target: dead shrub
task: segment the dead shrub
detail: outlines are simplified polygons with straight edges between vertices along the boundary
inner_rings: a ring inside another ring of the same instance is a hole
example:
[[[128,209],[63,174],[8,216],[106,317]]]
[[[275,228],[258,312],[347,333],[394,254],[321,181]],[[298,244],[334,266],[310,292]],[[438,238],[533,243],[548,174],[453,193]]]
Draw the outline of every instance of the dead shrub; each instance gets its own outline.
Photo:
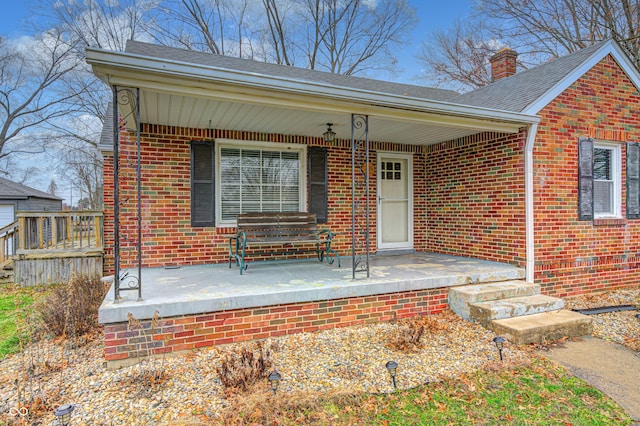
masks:
[[[137,397],[144,395],[142,394],[156,393],[164,387],[167,382],[171,379],[171,375],[163,368],[153,369],[134,369],[136,368],[128,370],[130,371],[122,378],[121,382],[128,392]]]
[[[260,341],[245,345],[231,347],[224,351],[219,351],[220,359],[220,363],[216,367],[216,371],[225,390],[240,390],[244,392],[250,387],[259,381],[267,378],[271,371],[273,364],[271,357],[271,351],[277,348],[273,345],[267,346],[263,342]]]
[[[127,333],[128,337],[138,336],[135,345],[136,369],[144,388],[153,390],[156,385],[164,383],[168,376],[165,369],[166,351],[162,351],[162,355],[159,358],[154,355],[154,350],[162,345],[167,346],[170,339],[167,335],[161,340],[156,339],[157,334],[161,329],[161,318],[158,310],[156,310],[148,325],[137,319],[132,313],[128,313],[128,318]]]
[[[432,316],[420,316],[407,319],[399,320],[395,322],[397,329],[390,337],[386,345],[390,349],[403,352],[415,352],[423,348],[422,340],[423,336],[448,330],[449,326],[447,325],[446,318],[440,318]]]
[[[365,396],[345,393],[344,391],[332,391],[320,394],[311,391],[273,394],[266,382],[249,387],[245,393],[231,396],[227,399],[228,404],[221,412],[220,424],[229,425],[268,425],[291,424],[299,425],[320,424],[335,424],[336,417],[331,408],[336,407],[348,407],[360,405]]]
[[[79,275],[73,274],[68,283],[52,287],[46,296],[36,305],[36,309],[42,321],[45,331],[56,336],[78,336],[89,332],[98,326],[97,317],[98,310],[108,289],[98,276]]]

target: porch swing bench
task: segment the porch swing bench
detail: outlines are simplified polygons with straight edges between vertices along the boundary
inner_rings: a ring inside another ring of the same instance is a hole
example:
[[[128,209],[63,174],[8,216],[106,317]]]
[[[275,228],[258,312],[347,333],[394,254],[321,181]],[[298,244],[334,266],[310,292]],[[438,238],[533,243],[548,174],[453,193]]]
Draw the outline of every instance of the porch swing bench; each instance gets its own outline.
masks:
[[[326,257],[327,264],[333,264],[336,258],[340,268],[340,258],[338,253],[331,249],[331,243],[335,234],[327,229],[319,230],[315,213],[297,212],[278,212],[270,213],[264,212],[262,213],[245,213],[237,215],[237,234],[229,238],[229,269],[234,260],[239,269],[241,276],[248,266],[246,260],[247,250],[251,248],[250,255],[285,255],[309,252],[316,252],[319,261],[323,262]],[[305,245],[316,245],[313,249],[304,249],[281,251],[276,251],[278,246]],[[253,251],[254,247],[263,249],[260,251]]]

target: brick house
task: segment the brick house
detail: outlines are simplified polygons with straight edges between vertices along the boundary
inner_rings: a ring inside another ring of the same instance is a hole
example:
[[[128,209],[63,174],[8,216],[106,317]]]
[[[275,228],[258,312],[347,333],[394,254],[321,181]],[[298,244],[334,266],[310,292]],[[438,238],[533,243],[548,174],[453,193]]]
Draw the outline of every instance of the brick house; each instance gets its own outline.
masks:
[[[316,212],[318,221],[337,233],[334,247],[345,257],[353,250],[352,147],[358,139],[368,144],[369,208],[370,253],[438,253],[520,267],[526,281],[540,284],[543,293],[559,297],[637,285],[640,257],[640,93],[640,74],[615,42],[608,40],[532,69],[515,73],[517,53],[506,49],[492,57],[493,84],[467,93],[349,77],[129,41],[124,53],[87,48],[87,60],[96,75],[113,87],[121,129],[118,135],[118,245],[114,244],[114,124],[108,123],[103,134],[106,273],[137,266],[153,268],[214,264],[228,262],[228,236],[235,231],[235,216],[242,211],[279,209]],[[386,291],[336,300],[320,299],[219,310],[202,308],[197,312],[174,312],[164,325],[173,330],[171,348],[158,343],[158,353],[266,336],[390,318],[391,304],[406,304],[405,316],[440,311],[446,307],[447,285],[431,285],[424,292],[388,287]],[[360,312],[380,302],[379,313],[288,328],[266,327],[281,312],[314,312],[330,306],[355,306]],[[246,173],[274,176],[269,167],[279,169],[277,180],[264,183],[260,191],[235,175],[234,161],[248,167]],[[106,339],[123,346],[124,316],[104,318]],[[238,332],[228,320],[246,317],[252,333]],[[209,336],[196,340],[197,334],[177,324],[198,324],[208,330]],[[107,360],[125,359],[128,355],[107,348]],[[131,248],[140,223],[141,250]],[[135,174],[140,143],[140,187]],[[140,200],[140,222],[135,205],[120,200]],[[230,325],[234,334],[225,334],[220,325]],[[114,265],[114,245],[119,250],[118,265]],[[364,119],[364,134],[355,120]],[[121,100],[121,88],[131,88]]]

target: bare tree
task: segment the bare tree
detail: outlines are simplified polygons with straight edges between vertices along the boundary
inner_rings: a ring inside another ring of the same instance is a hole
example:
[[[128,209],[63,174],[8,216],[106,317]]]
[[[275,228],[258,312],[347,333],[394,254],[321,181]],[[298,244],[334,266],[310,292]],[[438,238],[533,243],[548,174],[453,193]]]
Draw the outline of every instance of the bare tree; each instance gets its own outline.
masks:
[[[213,53],[260,59],[270,62],[344,74],[353,74],[372,69],[392,70],[395,63],[393,56],[394,48],[401,45],[407,33],[416,22],[415,12],[406,0],[307,0],[296,2],[281,0],[262,0],[258,2],[247,0],[180,0],[171,2],[175,13],[173,23],[156,24],[163,37],[157,39],[166,44],[178,44],[189,49],[209,51]]]
[[[43,151],[36,142],[44,138],[42,134],[33,132],[47,123],[77,110],[72,101],[83,91],[69,90],[63,83],[65,77],[78,67],[80,59],[74,55],[75,45],[66,41],[59,31],[52,30],[40,35],[28,45],[18,45],[0,37],[0,159],[13,154]]]
[[[291,25],[289,25],[287,17],[289,14],[287,9],[292,6],[278,6],[283,4],[274,0],[262,0],[267,21],[268,32],[271,38],[271,46],[275,56],[275,62],[279,64],[290,65],[294,65],[293,56],[294,58],[294,46],[291,33],[293,33]]]
[[[351,75],[374,69],[391,71],[395,64],[393,49],[403,43],[406,33],[416,24],[415,11],[405,0],[381,0],[373,3],[361,0],[306,0],[306,8],[297,12],[296,19],[304,30],[294,32],[285,20],[286,15],[282,13],[268,12],[274,22],[268,26],[273,40],[280,40],[278,47],[295,49],[294,53],[288,53],[283,63],[294,64],[290,58],[299,50],[308,63],[295,65],[337,73]],[[265,4],[269,3],[272,10],[277,10],[278,4],[275,0],[263,0]]]
[[[73,188],[80,188],[90,208],[99,209],[102,205],[102,158],[97,149],[97,144],[105,118],[107,103],[111,96],[109,88],[96,78],[84,61],[85,48],[89,46],[115,50],[124,50],[127,40],[132,39],[150,39],[148,30],[151,14],[158,2],[154,0],[129,0],[111,1],[89,0],[80,1],[68,0],[58,1],[52,6],[50,2],[42,0],[40,4],[41,13],[47,17],[46,24],[55,26],[66,40],[70,40],[75,48],[71,53],[79,65],[67,73],[60,83],[67,93],[74,94],[68,101],[71,106],[65,115],[47,120],[46,125],[42,129],[47,138],[47,152],[56,166],[57,175]]]
[[[86,203],[82,208],[94,210],[101,210],[103,201],[102,196],[103,185],[102,175],[103,163],[101,155],[96,148],[88,148],[82,145],[75,147],[70,147],[65,151],[59,154],[60,161],[58,168],[58,172],[73,188],[79,188]]]
[[[428,42],[423,42],[421,53],[418,57],[427,65],[430,74],[429,79],[436,85],[444,85],[461,90],[468,88],[478,88],[490,83],[491,77],[487,66],[489,57],[495,52],[495,48],[486,41],[486,33],[481,26],[470,27],[457,21],[451,29],[434,32],[432,39]]]
[[[224,54],[224,47],[225,37],[224,28],[222,24],[221,3],[217,0],[170,0],[165,2],[165,6],[160,13],[151,15],[147,27],[147,31],[156,42],[166,45],[208,52],[216,54]]]
[[[264,50],[255,45],[264,45],[265,29],[259,26],[263,18],[262,5],[258,0],[166,0],[161,2],[161,6],[146,14],[145,25],[146,34],[154,41],[160,44],[223,55],[235,56],[239,57],[264,59]]]
[[[617,40],[634,62],[640,65],[640,2],[636,0],[484,0],[478,3],[477,14],[450,32],[434,34],[435,43],[425,43],[420,59],[426,66],[428,74],[437,75],[436,80],[441,83],[455,82],[462,88],[474,88],[488,83],[489,67],[488,58],[502,47],[508,46],[519,52],[519,66],[528,67],[579,50],[610,37]],[[470,70],[480,70],[484,61],[484,79],[471,78]],[[473,52],[462,46],[473,46],[480,51]]]
[[[380,1],[373,3],[360,0],[343,1],[335,0],[327,0],[326,5],[326,19],[320,22],[326,22],[326,28],[321,28],[322,40],[324,48],[319,52],[323,59],[323,68],[335,73],[348,74],[354,74],[369,69],[391,69],[395,63],[393,52],[393,47],[400,47],[406,33],[416,22],[414,11],[405,0]]]
[[[56,196],[57,194],[58,187],[57,184],[54,179],[51,179],[48,187],[47,188],[47,193],[52,194],[50,195]]]
[[[88,46],[113,50],[123,51],[127,40],[147,37],[145,30],[144,16],[155,8],[157,2],[149,0],[125,0],[111,1],[89,0],[78,1],[74,0],[60,0],[52,4],[48,1],[41,1],[38,9],[47,19],[43,25],[52,24],[61,30],[69,39],[73,39],[79,50],[80,57],[84,55],[84,48]],[[36,30],[43,31],[42,27]]]

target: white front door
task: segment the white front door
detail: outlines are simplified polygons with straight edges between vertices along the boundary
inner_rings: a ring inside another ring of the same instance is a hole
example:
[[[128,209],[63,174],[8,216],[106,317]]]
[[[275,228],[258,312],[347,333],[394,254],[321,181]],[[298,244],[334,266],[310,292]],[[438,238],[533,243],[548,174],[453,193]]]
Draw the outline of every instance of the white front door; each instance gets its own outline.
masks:
[[[377,153],[377,246],[379,250],[392,249],[413,249],[413,184],[412,155],[397,153]]]

